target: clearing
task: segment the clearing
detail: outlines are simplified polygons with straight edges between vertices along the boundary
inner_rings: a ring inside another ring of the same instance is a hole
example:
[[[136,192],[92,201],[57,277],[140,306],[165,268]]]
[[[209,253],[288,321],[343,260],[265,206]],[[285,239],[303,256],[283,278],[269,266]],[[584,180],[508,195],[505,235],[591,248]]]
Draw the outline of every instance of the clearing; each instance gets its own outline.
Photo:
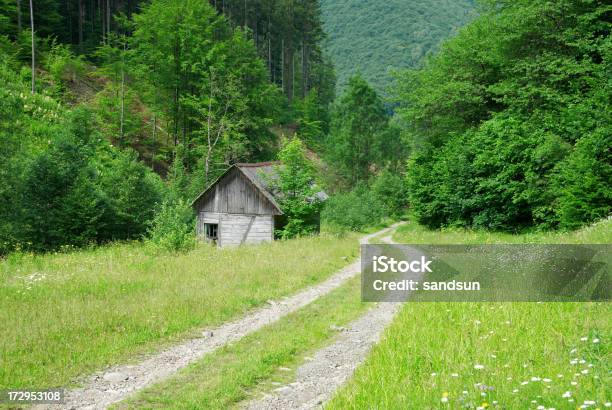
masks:
[[[4,325],[0,337],[0,388],[30,388],[34,386],[65,386],[77,381],[79,377],[118,363],[143,361],[143,354],[159,351],[180,341],[199,336],[203,327],[214,327],[241,316],[272,299],[277,299],[323,281],[358,256],[357,235],[338,238],[329,234],[320,237],[276,242],[259,246],[221,249],[203,245],[190,253],[178,255],[152,252],[139,243],[114,245],[89,250],[43,255],[13,254],[0,262],[0,322]]]
[[[279,301],[268,301],[268,306],[258,309],[235,321],[231,321],[213,329],[209,327],[199,330],[199,335],[138,362],[132,358],[128,364],[114,367],[95,374],[86,381],[84,387],[68,391],[66,401],[62,407],[71,408],[105,408],[111,404],[121,400],[139,389],[164,379],[206,354],[232,341],[237,340],[254,331],[277,320],[290,312],[297,310],[336,288],[352,277],[359,273],[359,263],[354,263],[322,283],[312,286],[293,296]],[[287,269],[285,263],[272,266],[274,260],[281,256],[285,257],[285,262],[298,266],[304,271],[311,272],[314,265],[320,268],[324,260],[319,259],[317,264],[311,264],[310,269],[297,263],[294,255],[272,255],[270,250],[293,242],[292,247],[306,245],[305,241],[315,241],[318,246],[329,246],[322,237],[302,240],[274,243],[265,246],[236,248],[219,250],[215,248],[208,248],[209,252],[224,253],[239,253],[238,261],[245,256],[243,252],[253,252],[264,255],[260,258],[267,262],[264,269],[280,271],[279,265]],[[225,288],[227,293],[223,295],[216,295],[222,300],[232,302],[232,289]],[[247,285],[255,278],[260,279],[259,274],[252,277],[242,277],[238,284]],[[268,277],[266,282],[271,289],[277,284]],[[349,236],[347,240],[356,248],[355,236]],[[366,241],[378,233],[365,236],[361,241]],[[255,271],[258,267],[251,264],[250,269]],[[225,267],[225,271],[232,272],[232,268]],[[206,293],[199,295],[206,301]],[[228,283],[212,279],[211,281]],[[347,261],[347,256],[340,260]],[[389,228],[380,232],[387,232]],[[334,238],[340,242],[344,240]]]
[[[610,407],[610,347],[612,307],[606,303],[445,303],[407,302],[392,325],[387,328],[380,344],[375,346],[368,358],[357,370],[353,378],[326,407],[330,409],[361,408],[543,408]],[[564,233],[536,233],[524,235],[513,235],[455,229],[431,231],[412,222],[397,229],[394,238],[397,242],[433,244],[490,243],[612,243],[612,220],[605,220],[576,232]]]

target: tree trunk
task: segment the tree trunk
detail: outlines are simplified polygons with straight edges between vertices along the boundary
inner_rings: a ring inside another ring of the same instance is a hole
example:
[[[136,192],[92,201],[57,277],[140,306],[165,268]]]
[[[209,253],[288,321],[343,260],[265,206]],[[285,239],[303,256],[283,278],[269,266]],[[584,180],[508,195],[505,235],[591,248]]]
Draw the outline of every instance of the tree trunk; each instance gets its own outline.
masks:
[[[286,95],[285,82],[285,46],[284,39],[281,39],[281,88]]]
[[[301,68],[302,74],[302,99],[307,95],[309,86],[308,81],[308,70],[309,72],[308,64],[308,60],[307,43],[304,39],[302,47],[302,70]]]
[[[89,4],[90,14],[90,32],[92,37],[94,36],[95,24],[95,2],[94,0],[90,0]]]
[[[124,42],[122,58],[121,79],[121,102],[120,125],[120,136],[123,144],[124,130],[125,108],[125,56],[126,46]],[[128,40],[123,40],[126,41]]]
[[[22,21],[21,4],[21,0],[17,0],[17,19],[18,29],[18,33],[21,33],[22,29]]]
[[[79,52],[83,54],[83,29],[84,9],[83,0],[78,0],[78,40]]]
[[[33,95],[35,92],[35,46],[34,23],[34,19],[33,0],[29,0],[30,12],[31,36],[31,66],[32,64],[31,71],[32,71],[31,78],[31,91]]]
[[[295,54],[293,54],[291,70],[292,75],[291,82],[291,95],[294,96],[295,94]]]
[[[110,32],[110,25],[111,15],[110,0],[106,0],[106,33],[107,37],[109,36]]]
[[[98,0],[99,9],[100,21],[101,25],[102,41],[103,44],[106,44],[106,34],[105,15],[105,11],[104,6],[102,2],[102,0]]]
[[[283,44],[283,88],[287,97],[288,101],[291,103],[293,99],[293,69],[294,51],[291,45],[287,46],[285,41]]]

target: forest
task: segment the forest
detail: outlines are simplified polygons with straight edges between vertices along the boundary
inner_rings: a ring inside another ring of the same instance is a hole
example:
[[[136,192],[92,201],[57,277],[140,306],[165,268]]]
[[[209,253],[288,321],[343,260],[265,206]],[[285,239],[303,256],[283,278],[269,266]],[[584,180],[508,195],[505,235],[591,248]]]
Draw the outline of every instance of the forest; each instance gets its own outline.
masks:
[[[413,24],[417,33],[403,49],[391,30],[375,36],[356,32],[339,40],[336,31],[324,32],[347,17],[341,1],[294,0],[128,1],[40,0],[34,2],[3,0],[0,4],[0,185],[0,255],[17,250],[47,251],[144,237],[174,250],[192,244],[193,228],[190,201],[232,163],[282,159],[293,166],[281,185],[302,196],[287,199],[285,212],[296,221],[281,237],[293,237],[310,231],[299,223],[304,212],[320,209],[307,203],[308,189],[295,189],[298,182],[305,186],[314,180],[332,195],[321,213],[326,225],[354,231],[407,213],[418,222],[433,228],[457,226],[512,232],[575,228],[610,215],[612,174],[610,108],[611,49],[610,31],[612,8],[602,1],[486,0],[478,4],[477,15],[461,29],[454,29],[467,22],[471,2],[459,2],[432,20],[420,11],[428,4],[415,5],[408,14],[430,22],[428,27],[378,1],[361,5],[367,10],[377,4],[386,18],[379,22],[390,28]],[[345,62],[356,58],[380,64],[349,77]],[[384,63],[400,68],[390,81]],[[380,91],[392,80],[392,92],[384,98]],[[359,55],[364,47],[385,55]],[[393,51],[376,46],[376,41],[384,41]],[[337,69],[341,93],[335,97]],[[375,25],[363,30],[378,31]]]
[[[326,46],[333,58],[338,78],[338,91],[344,90],[351,76],[359,72],[380,94],[387,95],[391,94],[390,89],[393,85],[393,72],[403,69],[418,67],[427,55],[436,51],[442,41],[452,35],[474,17],[475,11],[474,0],[393,0],[381,1],[359,0],[321,0],[322,10],[323,26],[328,35]]]

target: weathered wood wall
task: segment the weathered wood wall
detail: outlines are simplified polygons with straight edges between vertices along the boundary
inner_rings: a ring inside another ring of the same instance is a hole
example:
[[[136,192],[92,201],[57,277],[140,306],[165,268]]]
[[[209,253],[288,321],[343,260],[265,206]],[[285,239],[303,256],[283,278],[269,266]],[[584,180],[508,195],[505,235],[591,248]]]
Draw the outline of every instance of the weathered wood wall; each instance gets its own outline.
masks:
[[[274,207],[256,187],[237,169],[233,169],[196,203],[196,209],[200,212],[210,212],[240,214],[265,215],[273,215],[278,213]]]
[[[196,202],[197,220],[196,232],[199,237],[205,237],[205,223],[218,224],[218,244],[222,246],[259,243],[274,240],[274,215],[279,215],[278,211],[262,193],[239,170],[234,169],[224,177],[208,192]]]
[[[273,239],[274,227],[273,216],[250,215],[222,214],[219,226],[219,245],[222,246],[246,244],[253,244],[272,241]]]
[[[196,229],[197,235],[203,238],[205,234],[205,229],[204,224],[209,223],[218,224],[218,244],[222,246],[246,244],[251,244],[272,241],[274,237],[274,216],[270,215],[258,215],[228,214],[201,212],[198,216],[198,220]]]

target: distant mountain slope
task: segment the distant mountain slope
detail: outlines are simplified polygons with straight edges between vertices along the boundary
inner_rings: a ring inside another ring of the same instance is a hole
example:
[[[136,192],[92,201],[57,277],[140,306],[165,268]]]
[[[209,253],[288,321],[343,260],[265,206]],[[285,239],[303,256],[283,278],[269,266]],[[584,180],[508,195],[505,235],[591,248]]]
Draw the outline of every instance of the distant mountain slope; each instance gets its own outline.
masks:
[[[474,0],[321,0],[323,14],[324,26],[329,36],[328,48],[333,59],[338,77],[338,90],[342,89],[351,75],[358,71],[379,91],[387,90],[391,82],[390,70],[414,66],[442,40],[452,34],[454,30],[465,24],[473,13],[474,7]]]

